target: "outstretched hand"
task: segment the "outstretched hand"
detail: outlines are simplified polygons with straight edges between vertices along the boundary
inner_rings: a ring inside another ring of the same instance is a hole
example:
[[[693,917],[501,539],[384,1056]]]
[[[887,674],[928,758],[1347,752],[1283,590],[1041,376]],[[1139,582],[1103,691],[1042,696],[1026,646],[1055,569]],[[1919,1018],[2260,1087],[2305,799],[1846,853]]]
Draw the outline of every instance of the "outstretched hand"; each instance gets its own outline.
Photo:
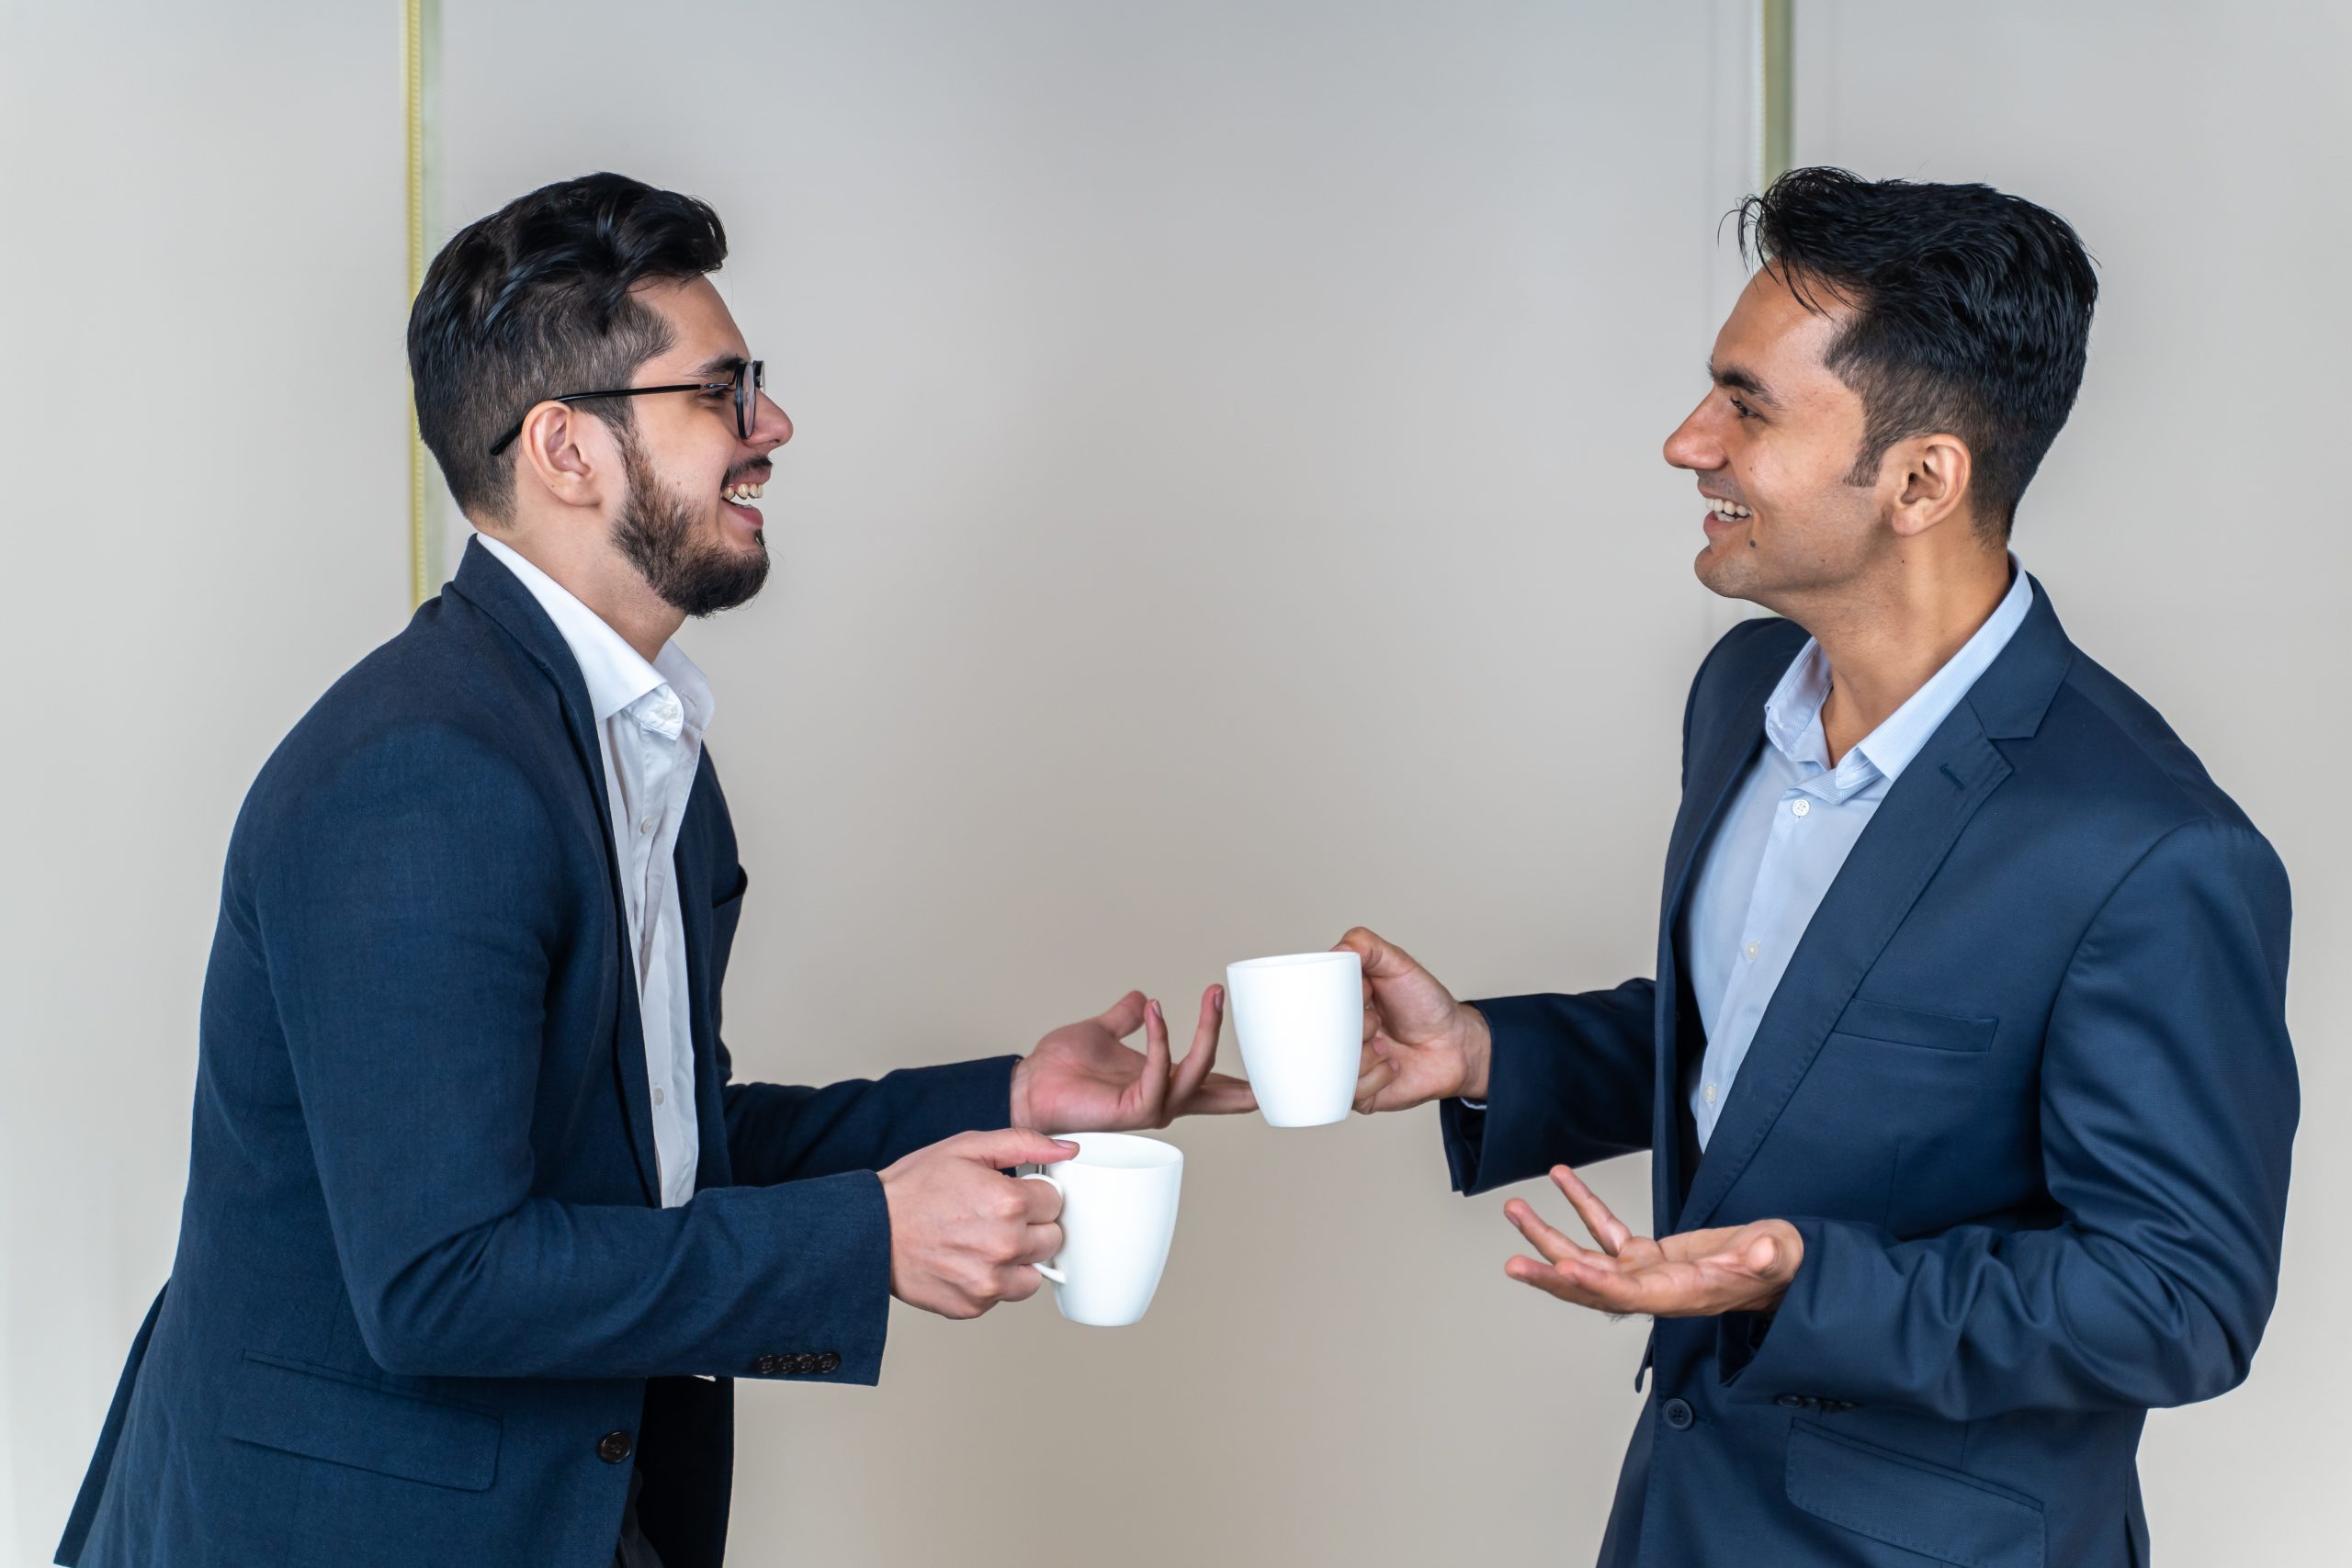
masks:
[[[1183,1059],[1172,1062],[1167,1023],[1159,1004],[1133,990],[1097,1017],[1062,1027],[1046,1035],[1012,1072],[1012,1119],[1014,1125],[1052,1131],[1122,1131],[1163,1128],[1179,1115],[1242,1113],[1256,1108],[1255,1095],[1245,1081],[1213,1070],[1223,1018],[1224,987],[1215,985],[1203,994],[1196,1032]],[[1139,1053],[1121,1042],[1139,1027],[1146,1032],[1145,1049]]]
[[[1614,1314],[1643,1314],[1657,1317],[1713,1315],[1735,1311],[1769,1312],[1777,1307],[1802,1263],[1804,1246],[1799,1233],[1785,1220],[1769,1219],[1740,1226],[1695,1230],[1656,1240],[1632,1234],[1567,1166],[1558,1166],[1549,1173],[1582,1221],[1600,1250],[1587,1249],[1547,1224],[1521,1199],[1505,1204],[1505,1214],[1545,1261],[1515,1256],[1504,1266],[1508,1276],[1578,1305]]]

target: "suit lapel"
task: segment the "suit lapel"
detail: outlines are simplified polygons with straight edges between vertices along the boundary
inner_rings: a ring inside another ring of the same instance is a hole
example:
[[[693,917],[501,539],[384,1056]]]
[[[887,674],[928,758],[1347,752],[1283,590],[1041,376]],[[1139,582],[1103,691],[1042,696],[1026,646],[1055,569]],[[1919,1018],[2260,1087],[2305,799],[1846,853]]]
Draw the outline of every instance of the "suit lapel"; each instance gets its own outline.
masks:
[[[673,873],[678,892],[686,967],[698,1143],[696,1190],[733,1184],[714,1021],[718,980],[712,973],[710,924],[714,900],[707,874],[711,858],[706,788],[699,765],[673,854]]]
[[[2033,735],[2075,656],[2041,585],[2034,580],[2032,606],[2010,641],[1904,771],[1860,836],[1813,916],[1758,1025],[1673,1229],[1705,1226],[1758,1150],[1811,1066],[1845,1006],[1983,803],[2014,770],[1994,741]]]
[[[1702,1227],[1747,1164],[1793,1093],[1857,987],[1975,812],[2011,770],[1963,702],[1901,774],[1856,842],[1807,926],[1756,1032],[1697,1171],[1677,1229]]]
[[[614,1061],[617,1090],[624,1103],[632,1155],[648,1203],[659,1206],[662,1192],[653,1128],[634,957],[628,947],[627,913],[622,896],[599,737],[580,667],[558,629],[526,587],[487,551],[469,539],[451,587],[499,624],[543,671],[557,690],[576,770],[576,783],[588,795],[597,843],[581,850],[594,854],[602,866],[615,934],[616,982],[619,998]]]
[[[1668,845],[1657,962],[1655,1080],[1656,1130],[1653,1145],[1653,1216],[1659,1235],[1670,1231],[1681,1191],[1680,1139],[1677,1135],[1679,1020],[1677,1013],[1679,981],[1675,932],[1698,853],[1764,739],[1762,706],[1788,665],[1778,639],[1770,639],[1728,699],[1732,719],[1701,739],[1702,750],[1690,769]]]

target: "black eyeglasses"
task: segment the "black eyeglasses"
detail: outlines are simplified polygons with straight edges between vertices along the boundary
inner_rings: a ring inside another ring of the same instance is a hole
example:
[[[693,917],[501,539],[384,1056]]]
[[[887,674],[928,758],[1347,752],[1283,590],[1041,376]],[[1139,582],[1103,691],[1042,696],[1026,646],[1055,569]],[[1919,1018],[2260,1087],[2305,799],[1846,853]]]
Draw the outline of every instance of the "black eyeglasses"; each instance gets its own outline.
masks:
[[[739,364],[729,379],[704,383],[684,383],[570,393],[545,400],[569,404],[594,399],[630,397],[658,393],[732,391],[739,437],[748,439],[756,416],[756,401],[764,385],[763,360]],[[528,416],[527,412],[489,451],[489,456],[498,457],[518,437]]]

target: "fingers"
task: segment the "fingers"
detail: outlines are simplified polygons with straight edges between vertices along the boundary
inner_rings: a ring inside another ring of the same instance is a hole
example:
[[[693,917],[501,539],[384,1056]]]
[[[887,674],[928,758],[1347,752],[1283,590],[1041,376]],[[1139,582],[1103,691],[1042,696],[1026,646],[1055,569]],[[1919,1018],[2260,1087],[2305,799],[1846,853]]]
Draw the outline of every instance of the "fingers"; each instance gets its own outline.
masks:
[[[1615,1258],[1632,1237],[1632,1233],[1566,1165],[1554,1167],[1550,1178],[1567,1199],[1601,1250]]]
[[[1018,1265],[1029,1266],[1050,1261],[1061,1249],[1064,1238],[1062,1229],[1057,1224],[1035,1224],[1027,1227],[1023,1245],[1015,1260]]]
[[[1062,1193],[1049,1181],[1037,1177],[1021,1178],[1019,1184],[1023,1201],[1023,1218],[1024,1223],[1034,1225],[1056,1221],[1063,1206]]]
[[[1614,1273],[1589,1260],[1593,1255],[1586,1253],[1544,1263],[1521,1256],[1511,1258],[1505,1265],[1506,1275],[1574,1304],[1616,1315],[1658,1311],[1647,1303],[1650,1293],[1640,1277]]]
[[[1254,1111],[1258,1104],[1253,1089],[1247,1081],[1220,1073],[1210,1073],[1184,1108],[1187,1114],[1232,1114]]]
[[[1504,1206],[1505,1216],[1543,1256],[1547,1262],[1556,1265],[1566,1260],[1590,1258],[1589,1253],[1541,1218],[1531,1206],[1521,1200],[1512,1200]]]
[[[1034,1265],[1024,1264],[1000,1269],[997,1273],[995,1299],[1003,1302],[1019,1302],[1027,1300],[1037,1292],[1044,1280]]]
[[[1146,1047],[1144,1066],[1134,1090],[1140,1101],[1136,1110],[1144,1125],[1164,1126],[1170,1086],[1170,1048],[1167,1024],[1161,1006],[1156,999],[1148,1002],[1145,1011]]]
[[[965,1133],[942,1141],[938,1147],[944,1151],[998,1170],[1023,1164],[1047,1165],[1069,1159],[1078,1153],[1078,1145],[1029,1129],[1009,1128]]]
[[[1095,1021],[1117,1038],[1124,1039],[1144,1024],[1146,1014],[1146,998],[1143,992],[1136,990],[1129,992],[1098,1016]]]
[[[1175,1067],[1170,1089],[1170,1106],[1179,1112],[1192,1110],[1191,1101],[1214,1066],[1222,1024],[1224,987],[1213,985],[1204,994],[1195,1032],[1184,1057]]]
[[[1384,1056],[1374,1058],[1360,1076],[1355,1090],[1353,1109],[1360,1113],[1369,1114],[1378,1110],[1380,1093],[1394,1084],[1398,1076],[1398,1068],[1389,1060]]]

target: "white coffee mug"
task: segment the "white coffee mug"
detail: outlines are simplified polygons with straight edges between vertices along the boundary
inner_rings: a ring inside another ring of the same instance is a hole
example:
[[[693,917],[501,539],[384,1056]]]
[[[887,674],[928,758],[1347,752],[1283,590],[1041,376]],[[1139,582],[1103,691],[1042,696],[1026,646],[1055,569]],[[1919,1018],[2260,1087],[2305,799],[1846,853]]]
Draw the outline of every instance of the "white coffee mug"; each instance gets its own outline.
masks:
[[[1280,1127],[1322,1125],[1345,1120],[1351,1110],[1362,1056],[1363,1006],[1360,956],[1344,950],[1260,958],[1227,965],[1228,1006],[1247,1074],[1267,1123]]]
[[[1101,1326],[1130,1325],[1144,1316],[1161,1277],[1176,1222],[1183,1157],[1181,1149],[1159,1140],[1121,1133],[1056,1134],[1057,1138],[1080,1145],[1077,1156],[1023,1176],[1052,1185],[1062,1194],[1063,1247],[1038,1271],[1054,1283],[1059,1312],[1072,1322]]]

